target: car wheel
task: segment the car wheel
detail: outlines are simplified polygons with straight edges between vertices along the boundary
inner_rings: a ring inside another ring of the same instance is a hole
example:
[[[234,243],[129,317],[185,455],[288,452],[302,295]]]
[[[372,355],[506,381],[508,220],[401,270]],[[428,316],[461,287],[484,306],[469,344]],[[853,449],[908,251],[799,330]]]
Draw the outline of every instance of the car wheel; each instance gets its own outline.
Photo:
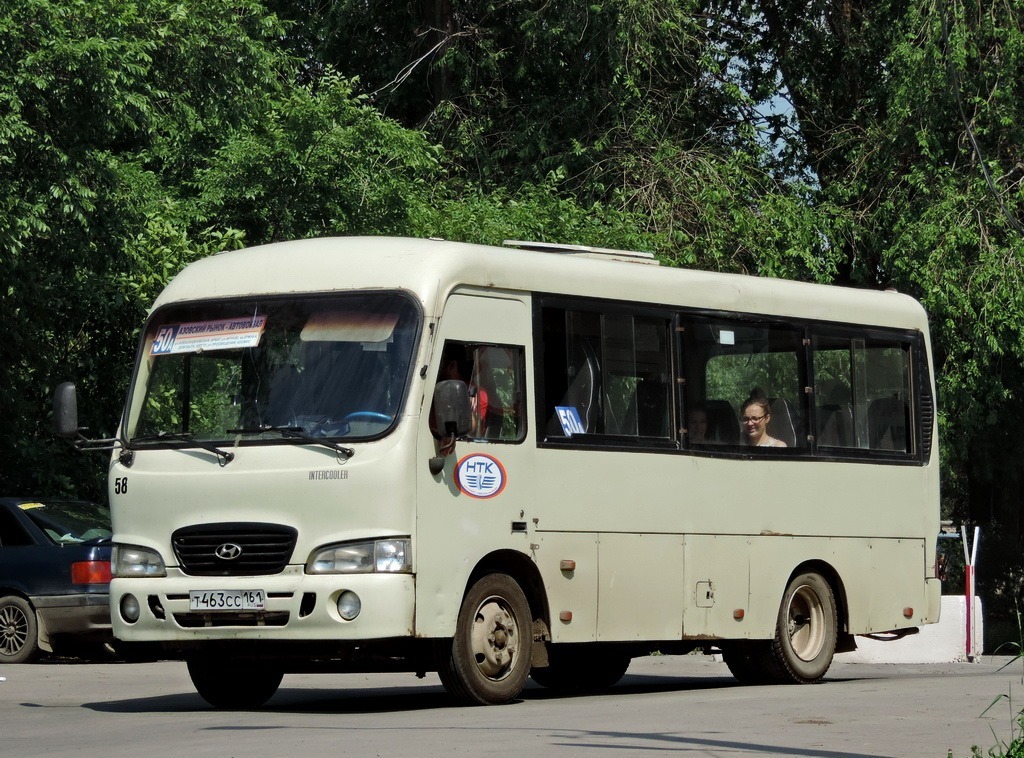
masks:
[[[35,613],[28,601],[18,596],[0,597],[0,663],[29,663],[38,657],[40,650],[38,644],[38,629]]]

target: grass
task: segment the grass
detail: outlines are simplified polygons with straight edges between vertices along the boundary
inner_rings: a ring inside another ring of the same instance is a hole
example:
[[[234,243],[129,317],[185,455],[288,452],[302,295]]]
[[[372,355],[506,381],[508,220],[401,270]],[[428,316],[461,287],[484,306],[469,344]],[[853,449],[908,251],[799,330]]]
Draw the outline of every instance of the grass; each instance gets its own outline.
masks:
[[[1024,758],[1024,710],[1019,710],[1011,716],[1010,731],[1010,743],[1005,743],[992,731],[997,744],[984,754],[978,746],[972,747],[972,758],[982,758],[986,756],[993,758]],[[1019,608],[1016,611],[1017,642],[1004,642],[993,651],[994,655],[1009,653],[1015,655],[1013,659],[1002,666],[999,671],[1009,667],[1020,661],[1024,662],[1024,629]],[[1011,683],[1007,692],[996,697],[982,713],[982,717],[998,704],[1004,701],[1010,706],[1010,713],[1014,713]],[[1024,685],[1024,671],[1022,671],[1021,684]],[[953,758],[951,751],[946,758]]]

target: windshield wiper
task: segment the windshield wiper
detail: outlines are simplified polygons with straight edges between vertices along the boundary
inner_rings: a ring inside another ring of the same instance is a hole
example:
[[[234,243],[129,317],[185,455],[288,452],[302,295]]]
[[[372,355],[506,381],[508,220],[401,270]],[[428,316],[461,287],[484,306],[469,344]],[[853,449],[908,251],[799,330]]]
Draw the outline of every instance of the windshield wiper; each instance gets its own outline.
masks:
[[[198,447],[213,453],[217,456],[222,467],[234,459],[234,453],[222,450],[212,443],[194,439],[193,432],[168,432],[164,431],[153,435],[135,437],[130,440],[130,444],[150,442],[182,442],[190,446]]]
[[[225,433],[232,434],[261,434],[269,432],[276,432],[286,438],[326,447],[343,455],[347,458],[351,458],[354,454],[354,449],[346,447],[327,439],[317,437],[309,434],[300,427],[283,425],[262,425],[257,427],[234,429],[230,429]]]

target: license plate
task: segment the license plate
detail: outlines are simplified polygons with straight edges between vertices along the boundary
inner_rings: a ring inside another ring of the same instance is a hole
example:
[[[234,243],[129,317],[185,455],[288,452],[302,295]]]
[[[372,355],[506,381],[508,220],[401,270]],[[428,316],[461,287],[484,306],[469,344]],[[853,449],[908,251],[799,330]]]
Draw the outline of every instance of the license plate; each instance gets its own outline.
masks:
[[[213,591],[190,591],[189,596],[191,611],[238,611],[263,610],[265,605],[265,594],[263,590],[215,590]]]

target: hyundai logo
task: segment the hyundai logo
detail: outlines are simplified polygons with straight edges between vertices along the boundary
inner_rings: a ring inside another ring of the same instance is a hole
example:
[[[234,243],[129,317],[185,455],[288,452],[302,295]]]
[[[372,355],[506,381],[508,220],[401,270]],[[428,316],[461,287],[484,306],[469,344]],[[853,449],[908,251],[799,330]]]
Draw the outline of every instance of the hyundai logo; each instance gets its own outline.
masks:
[[[234,543],[225,543],[218,546],[214,552],[217,558],[227,561],[235,560],[241,556],[243,552],[241,546]]]

